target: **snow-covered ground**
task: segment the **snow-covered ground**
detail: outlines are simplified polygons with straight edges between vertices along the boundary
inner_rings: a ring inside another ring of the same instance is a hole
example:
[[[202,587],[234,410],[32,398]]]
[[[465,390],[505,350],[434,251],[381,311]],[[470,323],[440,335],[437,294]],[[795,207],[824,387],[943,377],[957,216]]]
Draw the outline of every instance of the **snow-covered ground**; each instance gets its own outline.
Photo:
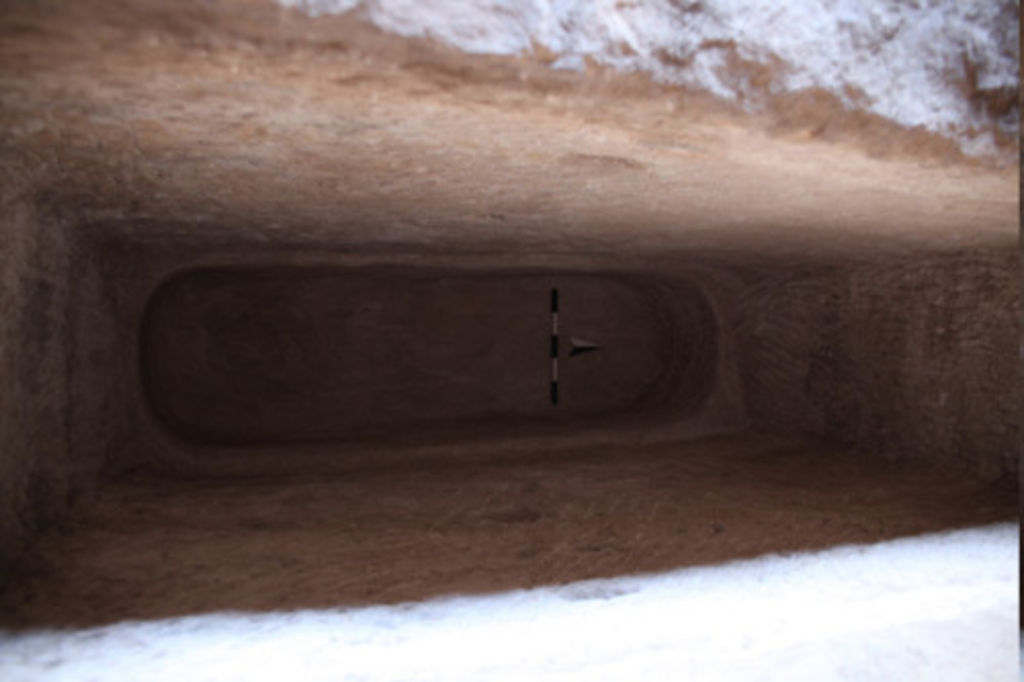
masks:
[[[795,0],[449,0],[277,0],[285,5],[297,6],[313,14],[355,12],[382,29],[403,36],[428,36],[471,53],[510,55],[543,48],[555,54],[553,68],[586,69],[587,60],[619,70],[648,72],[655,80],[705,90],[754,110],[772,96],[819,88],[834,94],[846,107],[864,109],[908,127],[919,126],[958,140],[965,152],[981,154],[991,150],[992,128],[1013,134],[1018,125],[1017,107],[985,107],[987,94],[1006,100],[1008,91],[1019,87],[1017,2],[1011,0]]]
[[[787,680],[1001,681],[1018,678],[1018,525],[999,525],[861,546],[686,569],[663,574],[592,581],[504,594],[442,598],[430,602],[345,610],[255,614],[219,613],[164,621],[123,623],[89,630],[0,634],[0,678],[8,682],[74,680],[415,680]]]

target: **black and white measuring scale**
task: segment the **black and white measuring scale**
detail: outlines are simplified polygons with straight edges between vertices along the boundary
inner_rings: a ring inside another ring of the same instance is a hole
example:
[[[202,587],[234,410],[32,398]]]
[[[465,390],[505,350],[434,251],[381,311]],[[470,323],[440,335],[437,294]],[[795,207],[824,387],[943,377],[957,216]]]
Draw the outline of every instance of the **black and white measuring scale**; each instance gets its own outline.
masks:
[[[559,312],[559,294],[557,288],[552,288],[550,295],[551,323],[551,371],[550,392],[551,402],[554,406],[558,404],[558,389],[559,336],[558,320]],[[598,344],[575,337],[570,337],[570,348],[569,357],[601,349],[602,347]]]

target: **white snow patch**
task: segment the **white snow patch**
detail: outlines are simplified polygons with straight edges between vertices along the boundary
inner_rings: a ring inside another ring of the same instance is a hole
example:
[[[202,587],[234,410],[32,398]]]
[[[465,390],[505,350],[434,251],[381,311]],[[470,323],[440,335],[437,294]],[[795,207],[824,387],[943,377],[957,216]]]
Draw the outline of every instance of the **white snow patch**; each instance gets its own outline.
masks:
[[[962,87],[973,70],[978,89],[1018,88],[1019,81],[1019,28],[1016,3],[1009,0],[795,0],[475,0],[277,0],[315,14],[356,11],[381,29],[403,36],[431,37],[470,53],[508,55],[529,52],[537,44],[559,55],[553,67],[580,69],[585,57],[621,71],[645,71],[658,81],[701,89],[751,108],[760,107],[768,96],[819,88],[833,93],[849,108],[862,108],[908,127],[920,126],[963,142],[965,152],[979,154],[993,150],[991,136],[968,135],[974,130],[997,128],[1012,134],[1018,129],[1017,107],[997,118],[966,96]],[[753,85],[748,71],[737,62],[771,67],[773,75],[766,84]]]
[[[882,543],[673,571],[663,574],[593,581],[493,595],[437,599],[428,602],[354,609],[257,614],[221,613],[153,622],[130,622],[80,631],[0,632],[0,677],[8,682],[103,679],[152,682],[190,680],[611,680],[646,679],[831,681],[838,680],[965,681],[1014,679],[1018,672],[1018,524],[999,525]]]

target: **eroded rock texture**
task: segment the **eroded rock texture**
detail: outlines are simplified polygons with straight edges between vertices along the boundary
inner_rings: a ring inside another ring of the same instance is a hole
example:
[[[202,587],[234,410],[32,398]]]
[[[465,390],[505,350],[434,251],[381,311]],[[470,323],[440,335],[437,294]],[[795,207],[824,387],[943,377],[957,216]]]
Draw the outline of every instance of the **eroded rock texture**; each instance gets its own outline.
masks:
[[[3,244],[0,251],[0,377],[5,388],[0,394],[0,560],[6,563],[23,545],[33,531],[65,503],[70,490],[71,449],[69,439],[69,367],[73,350],[69,322],[72,252],[69,235],[59,226],[44,224],[35,208],[8,196],[3,213]]]
[[[1016,471],[1020,289],[1017,250],[1017,172],[1002,159],[968,160],[950,141],[868,117],[851,122],[830,105],[804,107],[790,118],[746,115],[703,95],[609,72],[566,73],[530,57],[471,57],[423,40],[399,41],[347,17],[313,19],[267,2],[89,2],[66,4],[7,3],[0,18],[0,124],[3,152],[0,318],[0,548],[11,558],[42,519],[96,479],[141,467],[188,474],[278,472],[299,466],[341,469],[433,453],[469,459],[591,445],[638,447],[755,427],[810,435],[862,452],[995,477]],[[549,380],[547,289],[557,282],[571,302],[577,280],[587,322],[572,329],[572,307],[565,309],[566,334],[597,335],[605,350],[564,362],[566,411],[541,418]],[[462,279],[469,273],[539,276],[538,287],[500,286],[486,305]],[[168,309],[153,294],[188,271],[220,272],[220,285],[183,292]],[[306,274],[260,283],[230,273],[276,270]],[[433,323],[443,313],[476,335],[444,335]],[[445,274],[428,284],[409,281],[428,269]],[[539,337],[532,351],[518,341],[535,328]],[[375,273],[372,284],[347,276],[360,269]],[[337,348],[356,349],[356,358],[332,355]],[[466,367],[475,357],[487,381]]]
[[[1020,340],[1019,270],[1016,255],[1011,250],[922,255],[873,264],[832,268],[795,277],[790,273],[777,273],[759,284],[747,301],[742,317],[750,352],[745,385],[754,417],[779,427],[812,432],[874,452],[961,465],[988,475],[1015,472],[1020,434],[1017,419],[1020,409],[1018,359],[1012,350]]]

